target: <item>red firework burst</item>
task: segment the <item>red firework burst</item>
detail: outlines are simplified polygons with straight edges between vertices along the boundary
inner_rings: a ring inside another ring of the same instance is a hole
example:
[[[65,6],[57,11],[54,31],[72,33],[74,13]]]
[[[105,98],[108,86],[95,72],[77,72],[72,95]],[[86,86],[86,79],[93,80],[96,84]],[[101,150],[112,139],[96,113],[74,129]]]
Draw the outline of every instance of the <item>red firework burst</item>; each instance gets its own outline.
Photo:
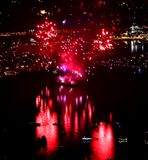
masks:
[[[109,33],[109,32],[104,29],[102,29],[101,34],[97,34],[96,37],[97,37],[95,41],[94,39],[93,46],[93,50],[98,50],[101,51],[99,50],[105,51],[107,49],[112,49],[113,46],[111,41],[112,37]]]
[[[45,19],[44,23],[43,23],[39,25],[37,25],[37,30],[35,34],[36,38],[40,40],[44,45],[50,45],[51,43],[51,39],[53,43],[53,39],[57,37],[57,31],[56,24],[51,21],[48,20],[48,18],[45,18]]]
[[[94,40],[93,41],[88,38],[88,34],[84,33],[82,30],[74,31],[68,30],[67,32],[63,30],[60,30],[60,34],[57,34],[57,31],[56,24],[50,21],[46,18],[44,23],[39,25],[37,25],[37,30],[35,35],[37,39],[41,42],[40,45],[42,53],[47,53],[46,55],[50,56],[51,61],[54,56],[53,60],[54,64],[56,64],[58,70],[63,71],[64,74],[58,79],[63,83],[74,83],[74,81],[84,79],[88,74],[89,76],[91,71],[94,67],[96,61],[100,55],[99,53],[107,53],[103,51],[105,51],[113,48],[112,41],[112,37],[109,32],[104,29],[101,30],[101,33],[97,32],[96,36],[95,37],[97,38],[92,37],[90,38]],[[50,53],[54,53],[55,54],[50,54]]]

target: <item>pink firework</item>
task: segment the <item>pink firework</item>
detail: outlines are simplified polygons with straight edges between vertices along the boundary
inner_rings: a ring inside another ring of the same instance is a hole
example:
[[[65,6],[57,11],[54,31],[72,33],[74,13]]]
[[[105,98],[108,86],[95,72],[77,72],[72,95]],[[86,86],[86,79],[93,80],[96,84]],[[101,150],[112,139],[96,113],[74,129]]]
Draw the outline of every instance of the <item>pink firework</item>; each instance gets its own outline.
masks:
[[[37,39],[42,43],[40,43],[42,54],[50,56],[51,61],[53,58],[53,63],[56,65],[58,70],[63,73],[63,75],[59,77],[59,81],[63,83],[67,83],[74,84],[77,80],[81,80],[86,78],[86,75],[91,75],[90,73],[92,69],[95,65],[95,62],[99,59],[100,55],[105,54],[107,49],[108,50],[109,50],[113,48],[112,41],[112,37],[108,31],[104,29],[102,29],[100,33],[98,31],[94,39],[94,35],[89,33],[90,30],[79,30],[75,31],[71,30],[60,30],[59,34],[57,34],[57,30],[56,26],[57,25],[52,22],[51,22],[46,18],[44,23],[39,25],[37,25],[37,30],[35,35]],[[50,53],[54,53],[55,54],[50,54]]]
[[[57,31],[56,24],[51,21],[48,20],[48,18],[45,18],[45,22],[43,24],[37,25],[37,30],[35,34],[36,38],[40,40],[44,45],[50,45],[51,43],[51,39],[53,42],[53,38],[54,40],[57,36]]]
[[[112,37],[109,33],[109,32],[104,29],[102,29],[101,34],[97,34],[96,37],[95,41],[94,39],[92,46],[93,44],[93,50],[96,51],[96,50],[99,51],[104,51],[108,49],[112,49],[113,46],[111,41]]]
[[[59,51],[61,58],[62,61],[66,63],[73,63],[73,62],[78,60],[79,58],[83,56],[82,52],[83,54],[84,45],[85,41],[81,38],[80,37],[76,38],[71,35],[69,35],[63,39],[60,44],[60,48]]]
[[[68,71],[72,73],[70,74],[76,75],[74,76],[78,78],[82,77],[83,73],[83,68],[82,70],[84,63],[80,63],[80,59],[83,59],[84,46],[85,42],[82,37],[77,37],[77,35],[73,34],[68,34],[70,35],[63,37],[65,38],[61,41],[60,45],[59,54],[61,58],[61,64],[62,62],[65,66],[66,65]]]

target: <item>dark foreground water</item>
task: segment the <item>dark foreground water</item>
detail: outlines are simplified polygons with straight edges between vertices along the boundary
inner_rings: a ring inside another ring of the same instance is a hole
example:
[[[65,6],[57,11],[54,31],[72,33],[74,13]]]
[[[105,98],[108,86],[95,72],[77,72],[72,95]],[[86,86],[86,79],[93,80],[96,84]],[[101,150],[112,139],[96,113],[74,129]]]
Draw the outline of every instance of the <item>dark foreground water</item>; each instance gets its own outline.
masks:
[[[114,159],[121,160],[136,159],[143,160],[148,159],[148,146],[145,144],[147,141],[145,132],[148,130],[147,115],[148,100],[147,88],[148,90],[147,79],[148,81],[147,75],[133,75],[124,71],[120,72],[116,71],[105,71],[99,70],[97,76],[87,85],[73,87],[67,86],[61,86],[54,83],[54,79],[45,74],[20,75],[16,77],[6,78],[0,82],[1,93],[0,100],[1,104],[0,117],[1,117],[0,128],[0,144],[1,150],[0,159],[31,160],[36,160],[40,159],[45,160],[77,159],[86,160],[101,160]]]

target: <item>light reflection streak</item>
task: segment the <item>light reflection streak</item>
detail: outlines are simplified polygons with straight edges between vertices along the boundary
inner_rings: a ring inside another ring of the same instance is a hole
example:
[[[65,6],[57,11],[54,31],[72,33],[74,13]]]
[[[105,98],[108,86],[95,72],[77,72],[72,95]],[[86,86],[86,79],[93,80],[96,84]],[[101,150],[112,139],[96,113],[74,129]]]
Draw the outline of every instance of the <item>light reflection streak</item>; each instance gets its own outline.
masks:
[[[101,122],[98,127],[93,133],[93,137],[97,138],[96,139],[92,141],[91,147],[92,149],[92,155],[94,158],[94,159],[98,160],[113,159],[114,157],[114,148],[115,148],[113,131],[112,126],[110,124],[106,124],[103,122]]]
[[[91,122],[92,118],[92,107],[90,101],[88,103],[88,110],[89,118],[89,122]]]
[[[136,53],[141,50],[142,51],[144,51],[144,45],[140,43],[137,41],[131,41],[131,53]]]
[[[41,124],[41,126],[36,128],[36,137],[38,138],[42,138],[40,137],[45,136],[47,141],[47,152],[51,154],[52,152],[56,151],[58,144],[58,130],[57,130],[58,128],[53,125],[57,120],[57,115],[58,114],[54,113],[51,114],[49,110],[46,110],[46,111],[39,114],[36,119],[36,122]]]
[[[48,104],[49,108],[52,108],[53,104],[52,98],[51,100],[50,98]]]
[[[58,134],[58,128],[52,124],[57,123],[57,113],[51,111],[52,104],[52,100],[53,99],[49,98],[49,103],[47,107],[46,99],[40,98],[39,97],[41,96],[38,96],[37,99],[41,99],[41,101],[40,106],[37,102],[37,107],[39,107],[40,111],[36,116],[36,123],[40,123],[40,126],[36,128],[36,139],[42,138],[42,136],[45,136],[46,138],[47,144],[46,153],[50,154],[56,151],[59,143]],[[46,90],[46,96],[48,96],[50,95],[48,90]],[[40,149],[41,154],[44,152],[42,151],[44,150]],[[43,93],[42,94],[43,96]],[[38,103],[38,100],[37,101]]]
[[[95,110],[93,104],[88,95],[86,95],[82,92],[77,91],[74,87],[70,93],[67,87],[62,87],[62,90],[57,90],[55,102],[50,96],[50,90],[48,91],[46,87],[44,92],[43,90],[42,95],[36,97],[36,107],[40,109],[40,111],[36,117],[36,123],[40,123],[42,125],[36,128],[36,138],[40,137],[45,136],[47,140],[47,154],[55,153],[59,146],[59,136],[61,132],[64,133],[64,141],[69,142],[67,141],[77,142],[80,135],[83,137],[87,132],[85,127],[92,125],[92,122]],[[105,124],[105,122],[100,122],[99,126],[94,130],[90,134],[92,140],[90,144],[92,152],[92,156],[97,160],[103,160],[109,158],[114,158],[114,139],[112,127],[110,124]],[[109,115],[110,122],[112,122],[112,112]],[[60,106],[61,112],[57,111],[55,108]],[[61,124],[60,126],[52,124]]]
[[[36,107],[38,108],[41,102],[41,98],[42,97],[38,96],[36,98]]]
[[[86,110],[84,108],[82,111],[81,121],[80,128],[80,132],[83,132],[85,127],[86,121]]]
[[[78,112],[76,110],[75,114],[74,123],[74,128],[75,138],[77,138],[77,135],[79,134],[77,134],[79,130],[79,126],[78,117]]]
[[[78,106],[78,98],[77,97],[75,98],[76,106]]]
[[[111,111],[109,117],[110,115],[109,119],[110,117],[110,122],[112,122],[113,116],[112,117],[112,113]]]
[[[81,95],[79,99],[80,104],[82,104],[83,100],[83,97]]]

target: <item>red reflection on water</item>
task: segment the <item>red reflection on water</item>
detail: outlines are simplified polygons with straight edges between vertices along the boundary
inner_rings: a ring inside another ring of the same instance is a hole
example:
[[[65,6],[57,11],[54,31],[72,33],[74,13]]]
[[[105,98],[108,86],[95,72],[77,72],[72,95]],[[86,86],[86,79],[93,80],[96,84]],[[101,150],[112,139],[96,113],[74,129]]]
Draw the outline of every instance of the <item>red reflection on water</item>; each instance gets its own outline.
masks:
[[[49,97],[50,95],[50,89],[49,91],[48,87],[46,87],[46,96]]]
[[[42,138],[40,137],[45,136],[47,141],[47,151],[50,153],[54,152],[55,151],[56,151],[58,144],[58,128],[52,124],[57,122],[57,115],[54,111],[54,113],[50,113],[49,109],[45,109],[47,110],[44,112],[40,112],[38,116],[36,118],[36,122],[41,124],[41,126],[37,127],[36,130],[36,137],[38,138]]]
[[[43,99],[41,97],[41,105],[40,103],[41,106],[41,110],[43,107]]]
[[[110,122],[112,122],[112,112],[110,112]]]
[[[88,110],[89,122],[91,122],[92,118],[92,107],[90,102],[88,102]]]
[[[81,121],[81,125],[80,126],[81,132],[83,132],[85,126],[86,120],[86,110],[84,108],[82,111]]]
[[[79,127],[78,122],[78,112],[76,110],[75,114],[74,123],[74,134],[76,139],[77,137],[78,133],[77,135]]]
[[[92,150],[92,154],[94,159],[99,160],[104,160],[110,158],[114,158],[114,139],[113,130],[110,124],[107,125],[103,122],[101,122],[97,129],[97,130],[94,131],[93,136],[94,140],[92,140],[92,145],[91,143]]]
[[[76,106],[78,106],[78,97],[76,97],[75,100]]]
[[[71,120],[68,106],[66,104],[65,108],[64,117],[64,128],[67,135],[69,135],[69,134],[71,130]]]
[[[64,140],[68,141],[72,141],[77,142],[78,139],[80,134],[85,135],[86,129],[85,125],[89,122],[88,126],[92,121],[92,117],[94,112],[92,103],[89,98],[88,96],[87,96],[82,92],[74,88],[70,89],[65,87],[60,87],[60,88],[57,92],[57,101],[53,101],[56,99],[52,99],[50,90],[47,87],[43,89],[38,97],[36,97],[36,103],[37,111],[41,111],[37,114],[36,119],[36,123],[40,123],[42,125],[38,127],[36,127],[36,139],[45,136],[47,141],[47,146],[46,153],[42,149],[38,152],[44,155],[45,154],[50,154],[54,152],[58,149],[59,141],[59,134],[58,129],[61,129],[58,125],[53,125],[53,123],[58,123],[62,124],[62,131],[63,133],[63,128],[65,133],[64,135],[66,139]],[[55,110],[58,108],[56,107],[60,107],[58,113]],[[59,118],[58,115],[56,114],[59,114]]]
[[[80,103],[81,105],[83,101],[83,97],[81,95],[79,99]]]
[[[57,103],[61,105],[62,105],[62,116],[63,114],[62,121],[63,119],[62,125],[63,123],[65,133],[67,138],[76,138],[78,137],[78,133],[80,130],[80,132],[85,134],[85,124],[88,122],[86,122],[88,119],[90,124],[92,121],[93,111],[93,107],[89,98],[86,94],[77,88],[74,88],[70,89],[67,87],[62,86],[62,88],[60,87],[57,92]],[[70,137],[70,136],[74,136],[75,137]]]
[[[72,103],[71,105],[70,103],[69,108],[70,116],[72,113]]]
[[[41,98],[42,97],[38,96],[36,98],[36,107],[38,108],[40,104],[41,100]]]
[[[44,108],[48,107],[47,106],[46,100],[44,98],[43,102],[44,104]]]
[[[58,144],[58,127],[54,125],[53,124],[53,123],[57,123],[58,119],[57,118],[57,113],[55,112],[51,112],[52,103],[52,99],[50,97],[48,103],[48,106],[47,103],[46,98],[41,98],[41,96],[38,96],[36,99],[36,105],[40,110],[36,117],[36,123],[40,123],[40,126],[38,127],[36,127],[36,138],[42,138],[42,136],[45,136],[47,141],[47,153],[51,153],[55,151],[56,151]],[[50,92],[47,87],[46,89],[46,93],[49,97],[50,93]],[[41,152],[44,150],[40,150]],[[43,96],[43,93],[42,94]]]
[[[53,103],[52,99],[49,99],[48,105],[50,109],[52,108],[53,104]]]

